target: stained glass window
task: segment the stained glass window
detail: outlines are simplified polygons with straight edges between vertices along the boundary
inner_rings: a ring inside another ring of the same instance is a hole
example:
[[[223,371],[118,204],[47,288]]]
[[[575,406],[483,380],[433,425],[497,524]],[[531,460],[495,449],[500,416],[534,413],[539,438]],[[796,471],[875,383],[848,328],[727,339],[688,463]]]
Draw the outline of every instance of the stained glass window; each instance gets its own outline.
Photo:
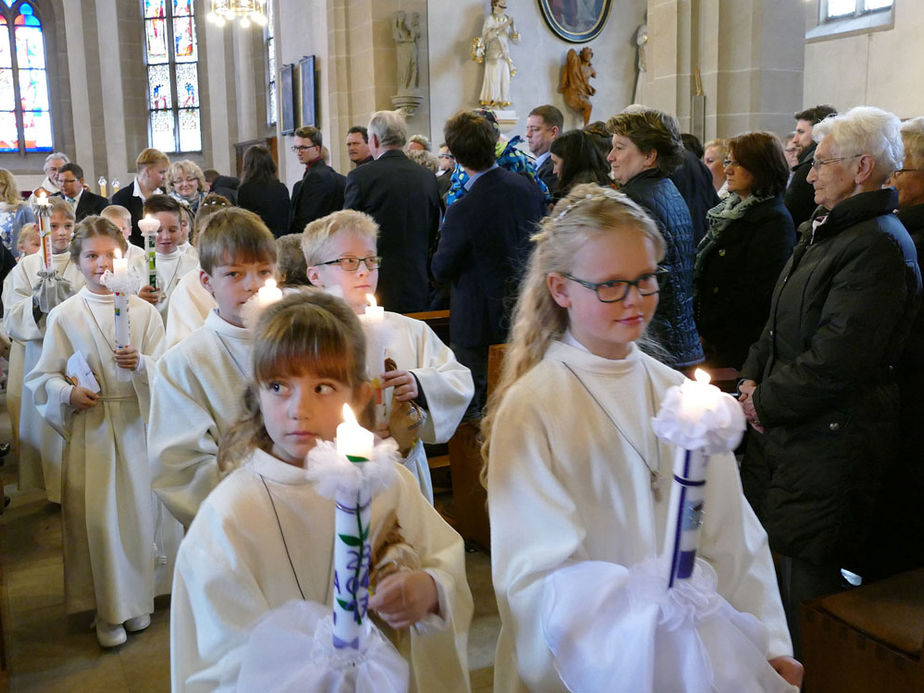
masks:
[[[35,7],[27,0],[3,0],[0,10],[0,152],[40,152],[53,150],[51,114],[42,22]]]
[[[267,0],[265,8],[267,23],[264,29],[267,75],[267,126],[275,126],[277,121],[277,111],[278,105],[276,76],[277,72],[276,49],[274,32],[275,28],[275,12],[274,8],[275,0]]]
[[[145,26],[145,55],[147,67],[150,145],[165,152],[201,151],[200,108],[195,8],[194,0],[142,0]]]

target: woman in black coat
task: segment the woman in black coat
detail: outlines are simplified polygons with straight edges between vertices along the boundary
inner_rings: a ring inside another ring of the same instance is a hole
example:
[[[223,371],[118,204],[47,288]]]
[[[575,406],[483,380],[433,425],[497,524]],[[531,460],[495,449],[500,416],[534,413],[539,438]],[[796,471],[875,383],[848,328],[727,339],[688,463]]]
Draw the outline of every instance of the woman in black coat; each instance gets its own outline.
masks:
[[[616,182],[620,184],[620,191],[642,206],[654,219],[665,241],[666,251],[661,266],[667,276],[660,283],[659,305],[648,329],[648,334],[667,354],[658,358],[673,368],[686,369],[703,361],[703,353],[694,319],[692,278],[694,254],[693,225],[687,205],[672,181],[667,176],[681,165],[684,151],[676,122],[673,117],[652,108],[619,113],[607,122],[607,129],[613,133],[613,148],[608,157]]]
[[[702,339],[707,362],[710,366],[741,368],[751,344],[757,341],[767,320],[773,287],[795,244],[795,231],[791,217],[781,200],[788,178],[788,168],[779,139],[771,133],[753,132],[729,140],[724,166],[729,195],[707,214],[708,230],[698,249],[694,270],[694,297],[697,326]]]
[[[758,433],[750,437],[741,470],[745,494],[767,531],[772,549],[780,555],[780,587],[797,655],[801,647],[798,607],[802,601],[843,589],[842,567],[868,578],[873,545],[882,538],[875,530],[882,489],[899,444],[899,394],[895,371],[920,296],[921,278],[911,237],[892,212],[898,199],[894,189],[881,187],[893,170],[901,166],[902,152],[898,117],[872,107],[860,107],[816,125],[813,136],[820,137],[809,176],[819,208],[802,229],[802,235],[773,291],[770,316],[759,341],[751,349],[741,372],[740,399],[746,417]]]
[[[237,192],[237,205],[258,214],[276,238],[286,235],[289,230],[291,208],[288,190],[284,184],[280,182],[277,176],[277,167],[267,147],[263,145],[253,145],[245,153],[243,159],[243,169],[241,183]]]

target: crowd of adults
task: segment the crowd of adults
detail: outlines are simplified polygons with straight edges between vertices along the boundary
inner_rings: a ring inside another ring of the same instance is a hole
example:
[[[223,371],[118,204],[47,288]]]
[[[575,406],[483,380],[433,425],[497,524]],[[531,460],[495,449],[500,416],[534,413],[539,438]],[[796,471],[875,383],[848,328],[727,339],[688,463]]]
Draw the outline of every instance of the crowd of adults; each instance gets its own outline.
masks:
[[[462,112],[449,119],[436,152],[427,137],[409,134],[401,113],[379,110],[365,126],[351,126],[344,141],[352,169],[345,175],[329,165],[322,132],[313,126],[297,129],[292,147],[305,171],[290,193],[279,179],[273,153],[261,144],[244,153],[241,181],[148,148],[138,158],[135,179],[110,199],[132,213],[132,242],[142,244],[138,225],[145,199],[164,190],[194,215],[210,190],[257,214],[277,237],[302,231],[308,223],[344,208],[367,212],[380,226],[378,299],[388,310],[407,313],[450,307],[451,349],[471,369],[477,388],[470,414],[476,417],[485,401],[488,346],[506,341],[509,315],[537,222],[578,184],[591,183],[620,190],[650,213],[664,238],[667,252],[659,272],[659,305],[645,347],[668,365],[686,372],[698,364],[740,372],[740,401],[750,425],[741,468],[744,490],[780,557],[780,583],[799,654],[797,603],[844,587],[843,568],[870,579],[922,562],[920,522],[912,508],[924,486],[924,474],[912,464],[923,442],[918,414],[924,407],[924,320],[917,315],[922,283],[917,258],[924,245],[924,117],[901,123],[895,115],[867,106],[838,115],[832,106],[818,105],[795,114],[794,132],[784,138],[768,132],[748,132],[702,144],[681,132],[674,116],[645,106],[631,106],[607,120],[565,132],[563,114],[552,105],[534,107],[526,119],[525,142],[503,136],[491,111]],[[39,194],[62,196],[80,218],[97,213],[110,201],[85,189],[82,168],[57,151],[47,158]],[[9,171],[0,170],[0,252],[16,258],[20,230],[35,219]],[[890,522],[906,523],[901,546],[890,540]]]

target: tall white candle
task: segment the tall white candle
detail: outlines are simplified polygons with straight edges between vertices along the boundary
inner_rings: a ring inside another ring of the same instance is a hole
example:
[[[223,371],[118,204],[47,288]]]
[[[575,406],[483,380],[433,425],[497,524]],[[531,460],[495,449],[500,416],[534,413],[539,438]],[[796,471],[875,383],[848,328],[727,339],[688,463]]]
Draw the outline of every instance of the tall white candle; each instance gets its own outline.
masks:
[[[138,225],[145,240],[145,249],[148,272],[148,284],[155,289],[157,289],[156,256],[156,233],[160,227],[160,222],[149,214],[139,221]]]
[[[380,374],[384,371],[385,350],[384,327],[384,307],[378,306],[374,295],[367,293],[367,300],[370,304],[365,307],[362,323],[364,327],[367,343],[366,363],[368,376],[372,384],[374,397],[376,424],[383,424],[387,419],[385,399]]]
[[[359,648],[361,626],[366,616],[368,605],[369,574],[371,561],[370,530],[370,516],[371,494],[366,488],[358,492],[337,491],[335,505],[333,643],[336,649]],[[344,421],[337,426],[336,441],[337,452],[356,464],[363,464],[372,458],[374,444],[374,435],[360,426],[348,405],[343,406]]]
[[[129,296],[125,291],[114,291],[114,309],[115,341],[117,349],[126,348],[130,343],[129,308]],[[124,284],[128,274],[128,259],[122,257],[120,249],[116,249],[113,264],[113,271],[114,279],[120,284]]]
[[[40,249],[44,271],[49,272],[53,270],[51,230],[51,206],[45,192],[41,192],[36,198],[34,205],[34,214],[37,220],[39,228],[40,244]]]

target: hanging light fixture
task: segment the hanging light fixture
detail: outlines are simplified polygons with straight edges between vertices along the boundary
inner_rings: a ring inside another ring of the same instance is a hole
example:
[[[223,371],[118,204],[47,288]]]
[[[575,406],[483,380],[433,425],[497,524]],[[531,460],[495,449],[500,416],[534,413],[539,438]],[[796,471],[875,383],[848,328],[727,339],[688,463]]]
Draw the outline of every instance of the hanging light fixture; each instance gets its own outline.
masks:
[[[265,10],[266,0],[210,0],[210,10],[205,19],[222,28],[226,23],[233,22],[236,18],[242,28],[248,28],[252,23],[262,27],[268,23]]]

